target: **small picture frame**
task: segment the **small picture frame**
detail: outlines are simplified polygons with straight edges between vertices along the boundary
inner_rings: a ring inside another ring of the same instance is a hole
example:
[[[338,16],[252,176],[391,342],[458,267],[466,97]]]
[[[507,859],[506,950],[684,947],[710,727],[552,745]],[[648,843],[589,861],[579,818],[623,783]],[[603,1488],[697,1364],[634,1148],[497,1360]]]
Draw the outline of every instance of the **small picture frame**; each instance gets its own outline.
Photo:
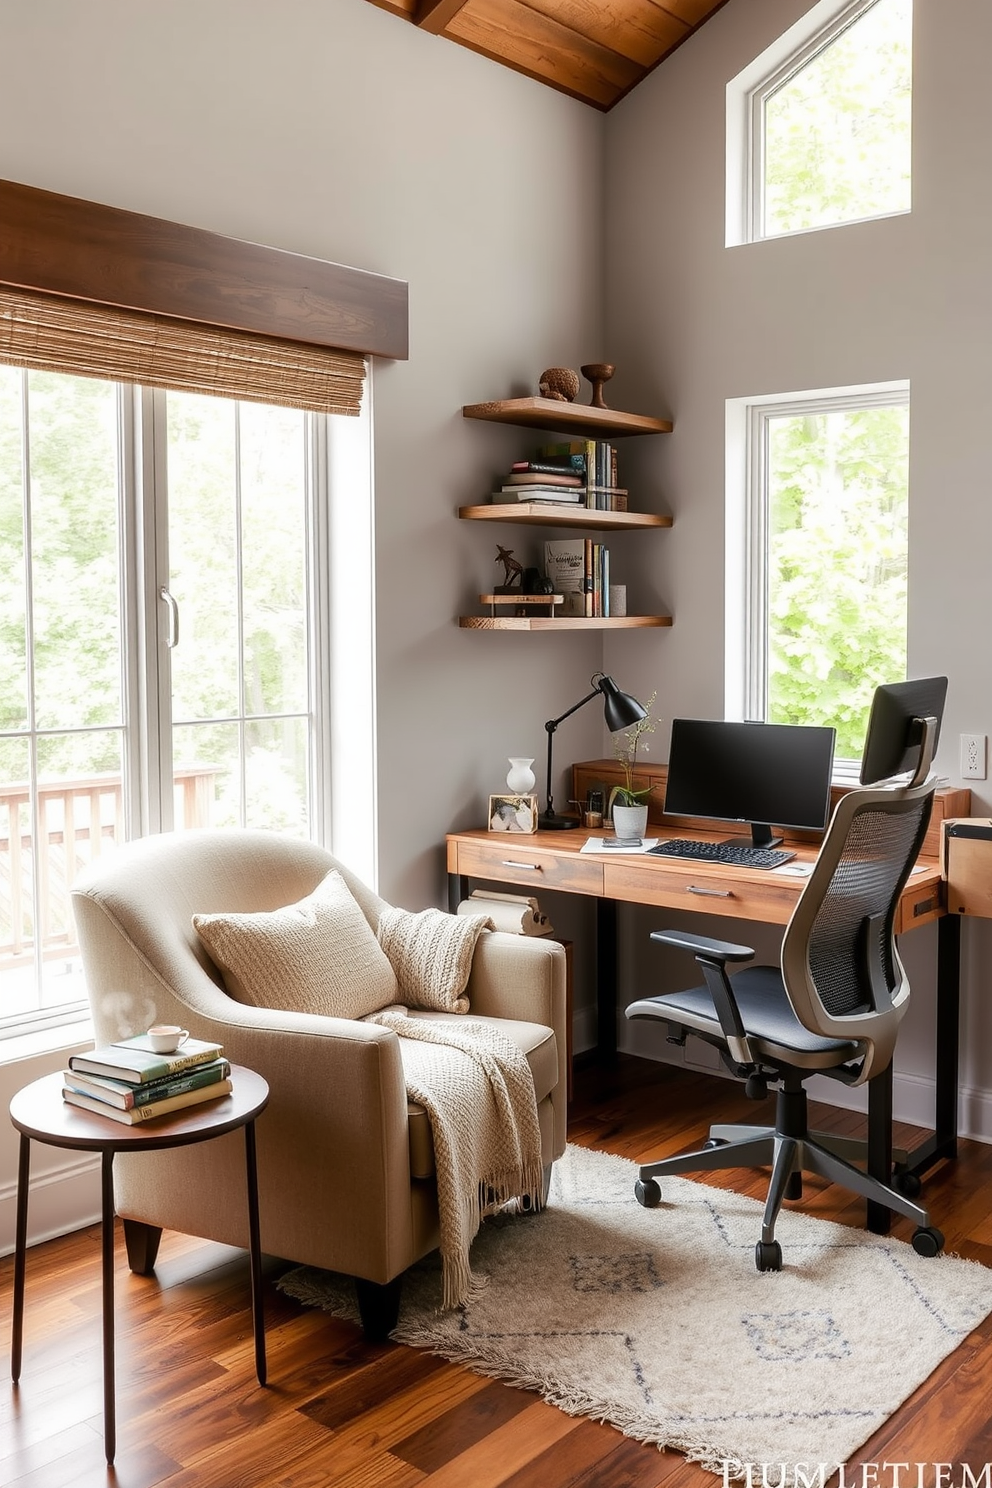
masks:
[[[531,834],[537,832],[538,806],[538,799],[536,795],[497,794],[489,796],[488,829],[493,832],[524,834]]]

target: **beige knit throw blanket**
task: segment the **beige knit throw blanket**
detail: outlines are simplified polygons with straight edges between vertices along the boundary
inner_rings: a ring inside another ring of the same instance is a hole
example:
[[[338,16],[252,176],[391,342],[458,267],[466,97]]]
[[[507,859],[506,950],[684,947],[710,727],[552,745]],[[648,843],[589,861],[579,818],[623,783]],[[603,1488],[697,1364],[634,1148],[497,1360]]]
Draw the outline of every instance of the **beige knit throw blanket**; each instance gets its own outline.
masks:
[[[406,1010],[394,1007],[368,1016],[365,1020],[392,1028],[404,1042],[403,1061],[408,1097],[425,1108],[432,1128],[438,1196],[444,1308],[454,1307],[469,1299],[474,1288],[484,1283],[471,1273],[469,1249],[485,1214],[520,1195],[539,1208],[542,1190],[541,1142],[533,1080],[525,1055],[506,1035],[491,1025],[468,1017],[442,1021],[409,1018]]]

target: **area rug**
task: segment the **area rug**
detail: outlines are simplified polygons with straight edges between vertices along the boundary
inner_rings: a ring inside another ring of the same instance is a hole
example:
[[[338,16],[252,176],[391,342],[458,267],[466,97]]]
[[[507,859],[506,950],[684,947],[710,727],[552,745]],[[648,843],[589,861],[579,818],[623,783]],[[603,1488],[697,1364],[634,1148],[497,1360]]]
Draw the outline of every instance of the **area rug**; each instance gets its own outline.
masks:
[[[540,1215],[502,1214],[486,1221],[472,1248],[472,1269],[489,1277],[477,1300],[451,1313],[440,1312],[440,1266],[435,1256],[419,1264],[406,1276],[397,1339],[538,1393],[565,1412],[609,1422],[629,1436],[675,1450],[726,1479],[751,1475],[758,1464],[775,1464],[770,1483],[826,1482],[992,1309],[992,1270],[957,1257],[919,1258],[907,1244],[788,1210],[775,1228],[785,1256],[782,1272],[760,1274],[753,1263],[763,1206],[757,1201],[675,1176],[661,1180],[662,1204],[646,1211],[633,1198],[637,1166],[624,1159],[571,1146],[555,1167],[548,1206]],[[287,1294],[340,1316],[357,1317],[351,1282],[330,1273],[299,1267],[278,1283]]]

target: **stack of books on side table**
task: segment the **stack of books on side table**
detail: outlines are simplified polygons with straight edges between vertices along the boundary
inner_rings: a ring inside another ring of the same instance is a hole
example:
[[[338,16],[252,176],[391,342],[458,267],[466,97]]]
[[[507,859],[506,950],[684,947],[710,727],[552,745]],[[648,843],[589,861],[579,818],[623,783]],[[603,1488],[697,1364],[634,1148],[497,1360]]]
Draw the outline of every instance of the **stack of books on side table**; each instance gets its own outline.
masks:
[[[230,1069],[221,1045],[188,1038],[173,1054],[156,1053],[145,1034],[69,1058],[69,1068],[63,1071],[63,1097],[67,1103],[131,1126],[228,1094],[231,1090]]]

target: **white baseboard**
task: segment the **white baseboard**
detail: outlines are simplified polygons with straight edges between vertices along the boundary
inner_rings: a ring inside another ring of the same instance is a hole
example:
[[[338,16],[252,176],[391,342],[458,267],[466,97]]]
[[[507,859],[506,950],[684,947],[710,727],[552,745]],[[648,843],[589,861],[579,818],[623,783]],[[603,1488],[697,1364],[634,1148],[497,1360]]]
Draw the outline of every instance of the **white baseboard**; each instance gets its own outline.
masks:
[[[67,1156],[64,1161],[49,1165],[44,1172],[31,1175],[28,1208],[28,1245],[33,1245],[99,1222],[101,1218],[100,1159],[87,1153],[83,1156]],[[0,1256],[13,1253],[15,1240],[16,1198],[16,1182],[4,1184],[0,1190]],[[32,1156],[38,1149],[36,1144],[32,1144]]]

